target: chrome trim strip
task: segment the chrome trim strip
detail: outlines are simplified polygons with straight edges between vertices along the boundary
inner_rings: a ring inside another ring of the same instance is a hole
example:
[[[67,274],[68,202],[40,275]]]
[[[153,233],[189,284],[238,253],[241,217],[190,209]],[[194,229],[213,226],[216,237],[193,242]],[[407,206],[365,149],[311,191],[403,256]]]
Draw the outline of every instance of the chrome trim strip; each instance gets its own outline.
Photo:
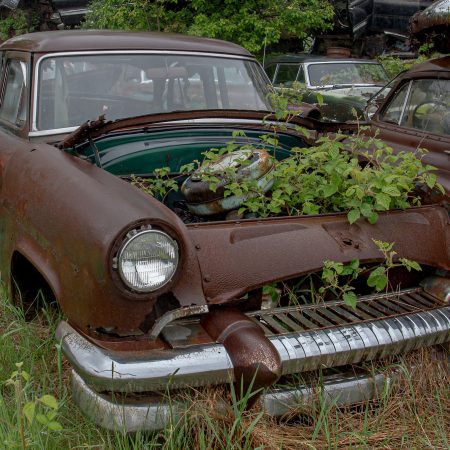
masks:
[[[57,331],[57,339],[62,342],[63,352],[74,368],[88,384],[100,391],[132,392],[165,391],[169,384],[171,389],[193,386],[217,385],[235,381],[233,364],[223,344],[194,345],[186,348],[136,352],[131,353],[107,351],[96,346],[82,336],[66,322],[60,322]],[[383,356],[407,352],[421,347],[443,343],[450,340],[450,306],[444,306],[438,309],[411,313],[400,316],[326,329],[298,332],[285,335],[268,337],[279,353],[282,363],[282,374],[284,375],[329,367],[335,367],[375,359]]]

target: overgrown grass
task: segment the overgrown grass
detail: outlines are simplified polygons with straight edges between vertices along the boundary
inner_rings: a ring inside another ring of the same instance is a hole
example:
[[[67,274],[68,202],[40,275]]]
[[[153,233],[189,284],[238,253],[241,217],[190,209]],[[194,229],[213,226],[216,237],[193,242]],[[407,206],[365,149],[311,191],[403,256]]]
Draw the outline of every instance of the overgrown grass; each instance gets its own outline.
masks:
[[[129,437],[99,429],[80,413],[71,398],[69,383],[69,368],[66,363],[60,364],[60,356],[53,337],[55,326],[59,318],[50,311],[44,311],[30,323],[26,323],[20,310],[12,306],[3,292],[0,301],[0,448],[22,449],[19,423],[16,411],[17,395],[13,387],[4,383],[15,369],[17,362],[23,362],[23,367],[32,377],[22,388],[23,402],[45,394],[52,394],[59,400],[57,419],[63,427],[63,431],[48,431],[38,423],[29,424],[24,422],[26,445],[27,449],[163,449],[251,449],[256,448],[279,449],[406,448],[415,449],[434,448],[450,448],[449,418],[450,414],[450,382],[448,355],[441,348],[417,352],[401,362],[390,365],[400,371],[401,379],[386,386],[380,400],[341,409],[318,399],[311,404],[301,405],[301,414],[280,420],[271,419],[257,411],[244,412],[241,404],[235,401],[225,412],[217,410],[217,400],[225,394],[217,390],[194,393],[195,399],[186,415],[157,434],[138,433]],[[411,373],[405,369],[412,364],[418,368]]]

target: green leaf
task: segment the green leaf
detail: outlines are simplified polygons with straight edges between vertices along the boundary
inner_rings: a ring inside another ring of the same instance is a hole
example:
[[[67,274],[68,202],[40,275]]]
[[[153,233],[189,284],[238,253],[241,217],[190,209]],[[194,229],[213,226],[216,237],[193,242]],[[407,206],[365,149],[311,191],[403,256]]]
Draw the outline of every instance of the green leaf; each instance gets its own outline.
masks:
[[[399,191],[396,187],[391,185],[386,185],[388,186],[383,186],[382,191],[382,192],[387,194],[392,197],[396,197],[401,195]]]
[[[35,402],[28,402],[23,406],[23,410],[22,411],[24,415],[30,423],[32,423],[34,419],[35,415]]]
[[[324,102],[323,101],[323,96],[320,92],[316,92],[316,95],[317,101],[320,107],[321,106],[322,106]]]
[[[329,197],[334,194],[338,191],[338,185],[334,184],[328,184],[330,185],[325,185],[322,190],[325,198]]]
[[[425,179],[425,181],[428,187],[432,190],[435,185],[437,180],[437,176],[433,173],[427,173]]]
[[[360,212],[358,209],[354,209],[350,211],[349,211],[347,215],[348,220],[350,224],[352,224],[357,221],[360,217]]]
[[[378,219],[378,215],[377,213],[373,211],[367,218],[370,224],[374,224],[376,223]]]
[[[422,269],[420,265],[420,264],[415,261],[404,258],[400,258],[399,260],[404,267],[409,271],[411,271],[411,269],[418,271],[421,271]]]
[[[36,416],[36,420],[43,425],[47,425],[49,422],[49,421],[45,415],[40,413],[39,412]]]
[[[381,193],[377,193],[375,196],[376,201],[378,205],[380,205],[383,209],[388,210],[390,206],[391,199],[389,195]]]
[[[354,309],[356,309],[357,296],[356,295],[353,291],[348,291],[344,293],[343,296],[344,303]]]
[[[385,273],[385,268],[383,267],[377,267],[376,269],[371,272],[367,280],[367,284],[369,287],[373,287],[378,291],[379,291],[383,290],[386,286],[387,285],[388,279]]]
[[[45,405],[55,410],[58,408],[58,403],[55,397],[51,395],[47,394],[39,398],[38,400]]]
[[[49,429],[53,431],[61,431],[63,428],[61,424],[59,422],[55,421],[50,421],[50,422],[46,424],[48,428]]]
[[[30,376],[27,372],[22,370],[21,373],[22,376],[25,381],[29,381],[30,380]]]
[[[365,217],[367,218],[368,217],[373,213],[373,206],[367,203],[363,203],[360,207],[361,214]]]

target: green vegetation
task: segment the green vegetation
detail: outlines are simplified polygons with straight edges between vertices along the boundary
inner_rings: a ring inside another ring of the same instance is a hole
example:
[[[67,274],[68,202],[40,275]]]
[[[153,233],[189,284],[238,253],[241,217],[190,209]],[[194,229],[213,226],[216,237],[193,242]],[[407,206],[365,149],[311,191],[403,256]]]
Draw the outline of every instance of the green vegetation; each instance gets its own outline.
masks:
[[[420,204],[420,198],[413,193],[416,184],[427,185],[430,189],[443,187],[436,184],[436,175],[431,172],[433,168],[420,162],[425,151],[419,149],[416,153],[405,151],[396,153],[379,139],[365,137],[361,135],[347,136],[338,134],[334,138],[320,137],[312,147],[290,149],[293,155],[280,161],[273,160],[274,165],[268,177],[273,183],[269,192],[265,192],[255,179],[243,178],[234,166],[222,168],[220,174],[208,169],[211,163],[217,162],[225,155],[238,149],[250,152],[258,148],[251,144],[240,146],[230,141],[225,148],[213,149],[204,153],[205,159],[200,163],[196,161],[183,167],[186,175],[201,166],[201,179],[209,184],[211,190],[216,191],[218,184],[225,185],[224,197],[236,196],[244,199],[238,214],[250,213],[259,217],[320,214],[334,212],[346,212],[350,224],[363,217],[371,223],[376,223],[379,212],[397,208],[404,209],[412,205]],[[171,189],[177,190],[178,186],[170,176],[170,168],[161,168],[154,176],[137,184],[147,192],[161,198]],[[263,146],[267,147],[275,156],[278,142],[276,133],[261,136]],[[241,167],[250,162],[244,158],[239,161]],[[370,155],[368,149],[374,149]]]
[[[152,2],[145,0],[136,0],[132,2],[125,0],[93,0],[83,26],[87,28],[162,31],[169,31],[228,40],[242,45],[253,53],[259,52],[265,45],[278,42],[282,38],[296,37],[304,40],[314,31],[323,30],[330,27],[333,16],[333,9],[327,0],[293,0],[288,4],[274,0],[257,1],[245,0],[240,2],[212,0],[192,0],[188,2],[179,2],[175,0],[159,0]]]
[[[18,35],[29,32],[34,31],[38,25],[39,21],[39,17],[31,12],[19,9],[12,12],[11,13],[8,9],[6,17],[0,17],[0,39],[5,40],[13,36]],[[4,11],[0,11],[1,15],[6,13]]]
[[[404,258],[399,258],[398,262],[393,262],[397,252],[393,250],[394,244],[377,240],[372,240],[383,255],[385,259],[383,263],[375,267],[361,267],[359,260],[353,260],[348,264],[328,260],[324,262],[322,273],[322,280],[325,284],[320,287],[318,291],[321,298],[325,296],[326,292],[331,291],[336,298],[342,298],[347,305],[356,309],[357,296],[351,283],[363,274],[368,274],[367,281],[368,286],[378,292],[385,290],[388,286],[389,278],[388,276],[389,270],[399,267],[403,267],[410,271],[412,270],[421,271],[421,267],[417,262]],[[392,290],[391,286],[388,290]]]
[[[159,433],[151,434],[138,433],[128,436],[99,429],[84,417],[73,402],[70,392],[68,365],[60,360],[61,356],[54,340],[54,328],[60,317],[49,309],[45,309],[30,323],[25,322],[23,311],[13,306],[3,292],[0,298],[0,344],[2,349],[0,361],[0,449],[23,449],[21,436],[20,413],[17,407],[19,398],[21,405],[51,395],[58,401],[39,402],[46,414],[56,411],[55,420],[64,428],[59,431],[43,425],[36,420],[31,423],[25,418],[23,424],[25,447],[30,450],[90,449],[103,450],[131,450],[160,449],[164,450],[199,449],[328,449],[443,448],[448,448],[450,441],[448,414],[450,410],[450,380],[445,353],[439,349],[418,352],[405,360],[388,362],[387,374],[396,369],[402,375],[398,381],[391,377],[377,401],[366,402],[351,408],[340,408],[323,400],[318,389],[317,398],[312,403],[300,404],[297,412],[276,422],[257,411],[244,412],[245,401],[233,401],[228,409],[220,412],[216,402],[230,393],[212,389],[191,393],[194,399],[187,413]],[[10,381],[13,370],[18,372],[13,378],[22,377],[22,386],[18,393]],[[410,372],[406,368],[412,365],[421,369]],[[380,370],[368,364],[368,371]]]

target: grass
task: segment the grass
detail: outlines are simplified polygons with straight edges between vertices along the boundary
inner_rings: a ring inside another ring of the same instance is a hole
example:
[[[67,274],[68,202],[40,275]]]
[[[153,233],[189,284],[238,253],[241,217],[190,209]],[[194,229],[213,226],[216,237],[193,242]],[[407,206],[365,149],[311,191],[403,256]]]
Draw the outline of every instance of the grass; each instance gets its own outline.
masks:
[[[445,449],[450,448],[450,382],[448,355],[441,349],[421,350],[390,366],[400,371],[400,379],[386,386],[379,400],[341,409],[317,399],[309,405],[299,405],[301,413],[281,420],[274,420],[257,411],[244,412],[244,402],[232,401],[226,413],[217,411],[215,400],[229,394],[214,390],[193,393],[194,401],[185,415],[162,431],[154,434],[139,433],[129,436],[99,429],[81,414],[72,401],[69,383],[69,366],[63,361],[53,338],[55,326],[59,318],[50,311],[44,311],[31,322],[26,322],[21,310],[11,305],[6,295],[1,294],[0,302],[0,449],[23,449],[17,407],[44,394],[52,394],[57,398],[59,406],[56,419],[63,427],[63,431],[50,431],[35,420],[31,426],[24,420],[24,436],[26,449],[117,449],[121,450],[162,449],[292,449]],[[18,362],[23,362],[22,368],[32,376],[18,391],[6,383]],[[405,368],[412,364],[419,369],[411,373]]]

